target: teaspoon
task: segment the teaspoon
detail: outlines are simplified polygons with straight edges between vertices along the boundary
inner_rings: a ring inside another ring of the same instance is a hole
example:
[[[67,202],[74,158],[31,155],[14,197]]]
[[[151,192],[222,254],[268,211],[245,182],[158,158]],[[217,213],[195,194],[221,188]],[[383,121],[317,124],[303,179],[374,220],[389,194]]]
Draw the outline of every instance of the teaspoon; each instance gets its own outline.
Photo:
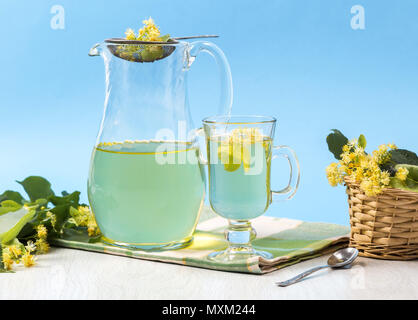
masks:
[[[341,268],[349,265],[357,258],[358,254],[358,250],[354,248],[347,248],[336,251],[333,255],[331,255],[327,262],[327,265],[320,266],[314,267],[286,281],[276,282],[277,285],[281,287],[285,287],[300,281],[307,276],[319,270],[326,268]]]

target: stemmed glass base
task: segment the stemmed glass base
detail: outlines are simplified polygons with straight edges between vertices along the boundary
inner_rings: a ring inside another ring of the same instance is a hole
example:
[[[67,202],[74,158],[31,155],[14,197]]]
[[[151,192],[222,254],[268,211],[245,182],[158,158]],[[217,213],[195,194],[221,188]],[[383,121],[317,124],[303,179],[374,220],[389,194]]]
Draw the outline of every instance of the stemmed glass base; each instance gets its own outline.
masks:
[[[252,227],[250,222],[246,220],[229,220],[229,225],[225,232],[225,236],[229,243],[229,247],[225,250],[212,253],[208,255],[208,259],[221,262],[229,262],[246,259],[257,256],[260,256],[264,258],[269,259],[273,258],[273,255],[271,253],[264,251],[256,250],[251,246],[251,241],[256,238],[256,232]]]

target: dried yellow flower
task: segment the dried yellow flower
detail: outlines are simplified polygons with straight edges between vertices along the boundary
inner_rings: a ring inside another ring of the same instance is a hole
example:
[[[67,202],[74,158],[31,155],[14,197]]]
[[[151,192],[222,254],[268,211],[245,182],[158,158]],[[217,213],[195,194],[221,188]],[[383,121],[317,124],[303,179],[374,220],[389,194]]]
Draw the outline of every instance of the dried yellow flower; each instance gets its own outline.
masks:
[[[12,268],[13,263],[14,265],[14,260],[12,259],[12,255],[10,253],[6,248],[2,253],[2,258],[4,266],[6,270],[11,270]]]
[[[46,214],[47,217],[50,218],[52,227],[55,228],[56,220],[56,215],[54,214],[50,211],[49,210]]]
[[[43,225],[39,225],[36,227],[37,233],[37,237],[40,239],[46,239],[47,237],[48,232],[46,227]]]
[[[125,35],[127,40],[153,41],[164,41],[168,40],[162,37],[159,29],[156,25],[153,19],[150,17],[149,19],[143,20],[143,25],[144,25],[138,32],[138,36],[136,36],[135,31],[130,28],[129,28],[125,31]]]
[[[390,176],[389,172],[380,170],[379,165],[384,163],[390,160],[391,155],[389,151],[396,148],[396,146],[392,144],[384,145],[379,146],[378,150],[374,151],[372,155],[366,154],[364,148],[358,145],[356,140],[351,140],[348,144],[344,146],[339,163],[333,163],[327,167],[326,173],[330,185],[335,186],[343,183],[343,177],[347,175],[350,179],[359,183],[362,190],[369,196],[375,196],[382,192],[383,189],[389,185],[390,181]]]
[[[343,182],[342,173],[337,163],[331,163],[326,169],[326,174],[330,185],[333,186],[337,186],[337,185],[342,183]]]
[[[35,260],[37,259],[33,255],[29,253],[31,252],[27,252],[22,256],[21,260],[25,267],[30,267],[34,265],[35,265]]]
[[[48,252],[49,252],[50,247],[48,243],[43,239],[38,239],[35,244],[36,246],[36,252],[39,254],[44,254]]]
[[[26,251],[29,252],[34,252],[36,249],[36,245],[32,242],[34,241],[29,240],[31,241],[28,241],[26,246],[25,247]]]
[[[409,173],[409,170],[407,168],[401,167],[397,170],[396,175],[396,176],[399,180],[404,181],[406,180]]]
[[[88,206],[80,206],[75,210],[71,209],[70,212],[72,216],[72,219],[77,226],[86,227],[88,232],[89,236],[95,236],[100,234],[100,231],[93,214]]]
[[[127,41],[128,40],[136,40],[136,36],[134,31],[133,30],[129,28],[130,29],[127,29],[125,33]]]
[[[18,259],[22,253],[22,249],[17,245],[12,245],[7,247],[9,253],[16,259]]]

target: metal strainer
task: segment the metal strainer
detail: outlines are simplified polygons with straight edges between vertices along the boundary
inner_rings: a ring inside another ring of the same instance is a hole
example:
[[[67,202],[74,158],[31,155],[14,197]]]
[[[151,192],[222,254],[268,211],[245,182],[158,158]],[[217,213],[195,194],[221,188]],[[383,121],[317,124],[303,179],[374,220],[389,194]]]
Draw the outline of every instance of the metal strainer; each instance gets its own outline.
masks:
[[[164,58],[172,54],[176,48],[173,44],[177,44],[181,40],[204,38],[217,38],[217,35],[201,35],[199,36],[194,36],[170,38],[167,42],[155,42],[135,40],[128,40],[121,38],[114,38],[106,39],[105,42],[110,52],[115,56],[128,61],[135,62],[153,62]]]

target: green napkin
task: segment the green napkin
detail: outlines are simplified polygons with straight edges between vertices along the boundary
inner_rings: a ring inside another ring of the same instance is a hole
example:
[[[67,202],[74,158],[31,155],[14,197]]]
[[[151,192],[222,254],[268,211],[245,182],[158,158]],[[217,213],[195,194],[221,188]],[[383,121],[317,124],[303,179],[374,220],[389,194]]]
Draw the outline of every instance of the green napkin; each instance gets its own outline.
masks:
[[[182,249],[157,252],[148,252],[117,247],[98,242],[93,243],[79,242],[63,238],[51,240],[51,244],[58,246],[130,257],[134,258],[158,261],[224,271],[264,274],[290,265],[328,253],[348,245],[349,237],[349,227],[325,223],[314,223],[288,219],[265,216],[252,220],[252,224],[257,232],[257,239],[253,241],[253,246],[257,249],[265,250],[273,254],[274,259],[265,259],[261,257],[255,257],[236,263],[222,263],[208,260],[207,255],[211,252],[225,249],[227,245],[223,232],[227,224],[227,220],[216,216],[209,208],[205,207],[202,213],[191,245]]]

